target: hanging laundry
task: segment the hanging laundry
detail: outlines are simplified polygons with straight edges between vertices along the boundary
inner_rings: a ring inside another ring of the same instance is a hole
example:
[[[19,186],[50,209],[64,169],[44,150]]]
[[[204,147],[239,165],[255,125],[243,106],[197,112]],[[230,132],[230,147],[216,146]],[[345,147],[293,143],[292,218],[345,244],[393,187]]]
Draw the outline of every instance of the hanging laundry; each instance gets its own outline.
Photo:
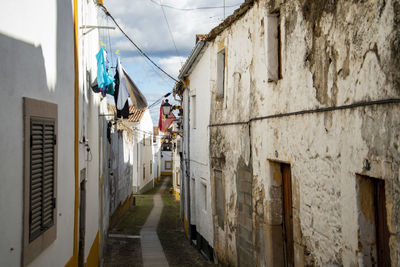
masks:
[[[102,92],[102,93],[107,91],[107,86],[113,83],[114,79],[109,75],[108,70],[108,66],[109,64],[107,58],[107,54],[104,48],[105,47],[101,47],[99,52],[98,52],[96,56],[97,62],[97,79],[98,87]],[[103,90],[101,89],[106,88]]]
[[[128,103],[129,94],[126,83],[126,79],[120,63],[120,59],[118,58],[117,62],[116,73],[114,77],[115,79],[115,83],[114,98],[116,106],[117,112],[117,117],[120,118],[120,117],[127,118],[129,117],[129,101]]]
[[[130,96],[132,103],[133,106],[140,109],[146,108],[148,105],[147,101],[145,97],[141,92],[134,82],[129,76],[124,68],[122,66],[122,70],[127,82],[127,87],[129,91]]]
[[[112,123],[110,122],[108,122],[107,127],[107,139],[110,144],[111,144],[111,133]]]

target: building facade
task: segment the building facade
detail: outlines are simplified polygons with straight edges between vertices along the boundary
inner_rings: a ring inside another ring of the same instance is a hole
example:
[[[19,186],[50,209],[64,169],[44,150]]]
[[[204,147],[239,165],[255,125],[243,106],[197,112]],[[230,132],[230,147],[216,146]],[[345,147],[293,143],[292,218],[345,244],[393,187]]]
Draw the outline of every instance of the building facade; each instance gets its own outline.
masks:
[[[196,94],[210,91],[210,118],[200,127],[209,129],[209,151],[213,229],[213,248],[218,261],[236,266],[369,266],[375,264],[382,266],[397,266],[399,262],[399,198],[397,193],[399,186],[399,154],[398,146],[399,116],[398,55],[399,28],[398,23],[399,5],[397,1],[373,2],[325,1],[261,1],[247,1],[231,16],[201,39],[205,43],[194,64],[185,76],[185,92],[195,87],[192,81],[209,73],[209,80],[196,90]],[[186,142],[190,142],[193,125],[184,123]],[[196,159],[199,152],[192,144],[190,151],[190,160]],[[197,202],[199,195],[190,191],[190,201]],[[186,171],[185,181],[191,180],[192,170],[190,165],[190,172]],[[189,118],[193,107],[184,109]]]
[[[92,1],[45,1],[39,5],[28,1],[8,2],[3,7],[4,14],[1,19],[0,36],[1,55],[4,68],[0,71],[1,83],[0,114],[2,124],[0,146],[2,152],[0,168],[4,172],[0,192],[0,210],[2,214],[0,221],[2,237],[0,243],[0,266],[56,266],[85,264],[97,267],[99,255],[99,196],[98,105],[101,99],[90,91],[90,77],[96,77],[96,67],[95,54],[99,48],[98,30],[94,30],[86,35],[84,29],[79,28],[84,25],[97,25],[97,12],[96,3]]]

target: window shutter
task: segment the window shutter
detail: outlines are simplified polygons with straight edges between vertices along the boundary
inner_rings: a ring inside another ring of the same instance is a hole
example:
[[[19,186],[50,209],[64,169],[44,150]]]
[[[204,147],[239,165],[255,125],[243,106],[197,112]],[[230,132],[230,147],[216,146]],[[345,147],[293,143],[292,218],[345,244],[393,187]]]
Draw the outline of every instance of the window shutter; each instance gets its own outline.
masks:
[[[29,241],[31,242],[54,224],[54,216],[53,211],[55,207],[54,188],[55,180],[55,147],[56,143],[55,126],[55,119],[49,119],[31,118],[30,137],[31,144],[30,149],[31,164],[30,171],[30,205],[29,228]]]

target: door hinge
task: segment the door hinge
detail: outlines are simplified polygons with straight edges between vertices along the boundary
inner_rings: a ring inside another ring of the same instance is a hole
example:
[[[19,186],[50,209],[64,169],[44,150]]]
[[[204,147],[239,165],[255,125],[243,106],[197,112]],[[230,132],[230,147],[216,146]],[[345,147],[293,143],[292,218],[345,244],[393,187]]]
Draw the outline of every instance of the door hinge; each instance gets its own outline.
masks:
[[[57,137],[55,134],[53,137],[53,144],[56,145],[57,143]]]
[[[56,198],[53,198],[53,209],[57,208],[56,207]]]

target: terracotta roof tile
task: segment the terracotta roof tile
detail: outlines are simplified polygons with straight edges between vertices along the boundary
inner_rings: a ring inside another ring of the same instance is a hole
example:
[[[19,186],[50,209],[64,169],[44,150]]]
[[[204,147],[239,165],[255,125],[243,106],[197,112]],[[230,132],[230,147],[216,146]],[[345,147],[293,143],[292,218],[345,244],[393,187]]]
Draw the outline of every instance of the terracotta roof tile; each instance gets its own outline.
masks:
[[[127,120],[130,122],[140,122],[143,117],[144,114],[147,109],[147,108],[140,109],[133,106],[130,106],[129,109],[130,115]]]
[[[129,108],[129,112],[131,115],[130,114],[127,120],[126,118],[126,121],[131,122],[140,122],[143,117],[145,112],[148,109],[146,108],[140,109],[133,106],[130,106]],[[116,114],[116,107],[113,105],[111,106],[114,113]]]

